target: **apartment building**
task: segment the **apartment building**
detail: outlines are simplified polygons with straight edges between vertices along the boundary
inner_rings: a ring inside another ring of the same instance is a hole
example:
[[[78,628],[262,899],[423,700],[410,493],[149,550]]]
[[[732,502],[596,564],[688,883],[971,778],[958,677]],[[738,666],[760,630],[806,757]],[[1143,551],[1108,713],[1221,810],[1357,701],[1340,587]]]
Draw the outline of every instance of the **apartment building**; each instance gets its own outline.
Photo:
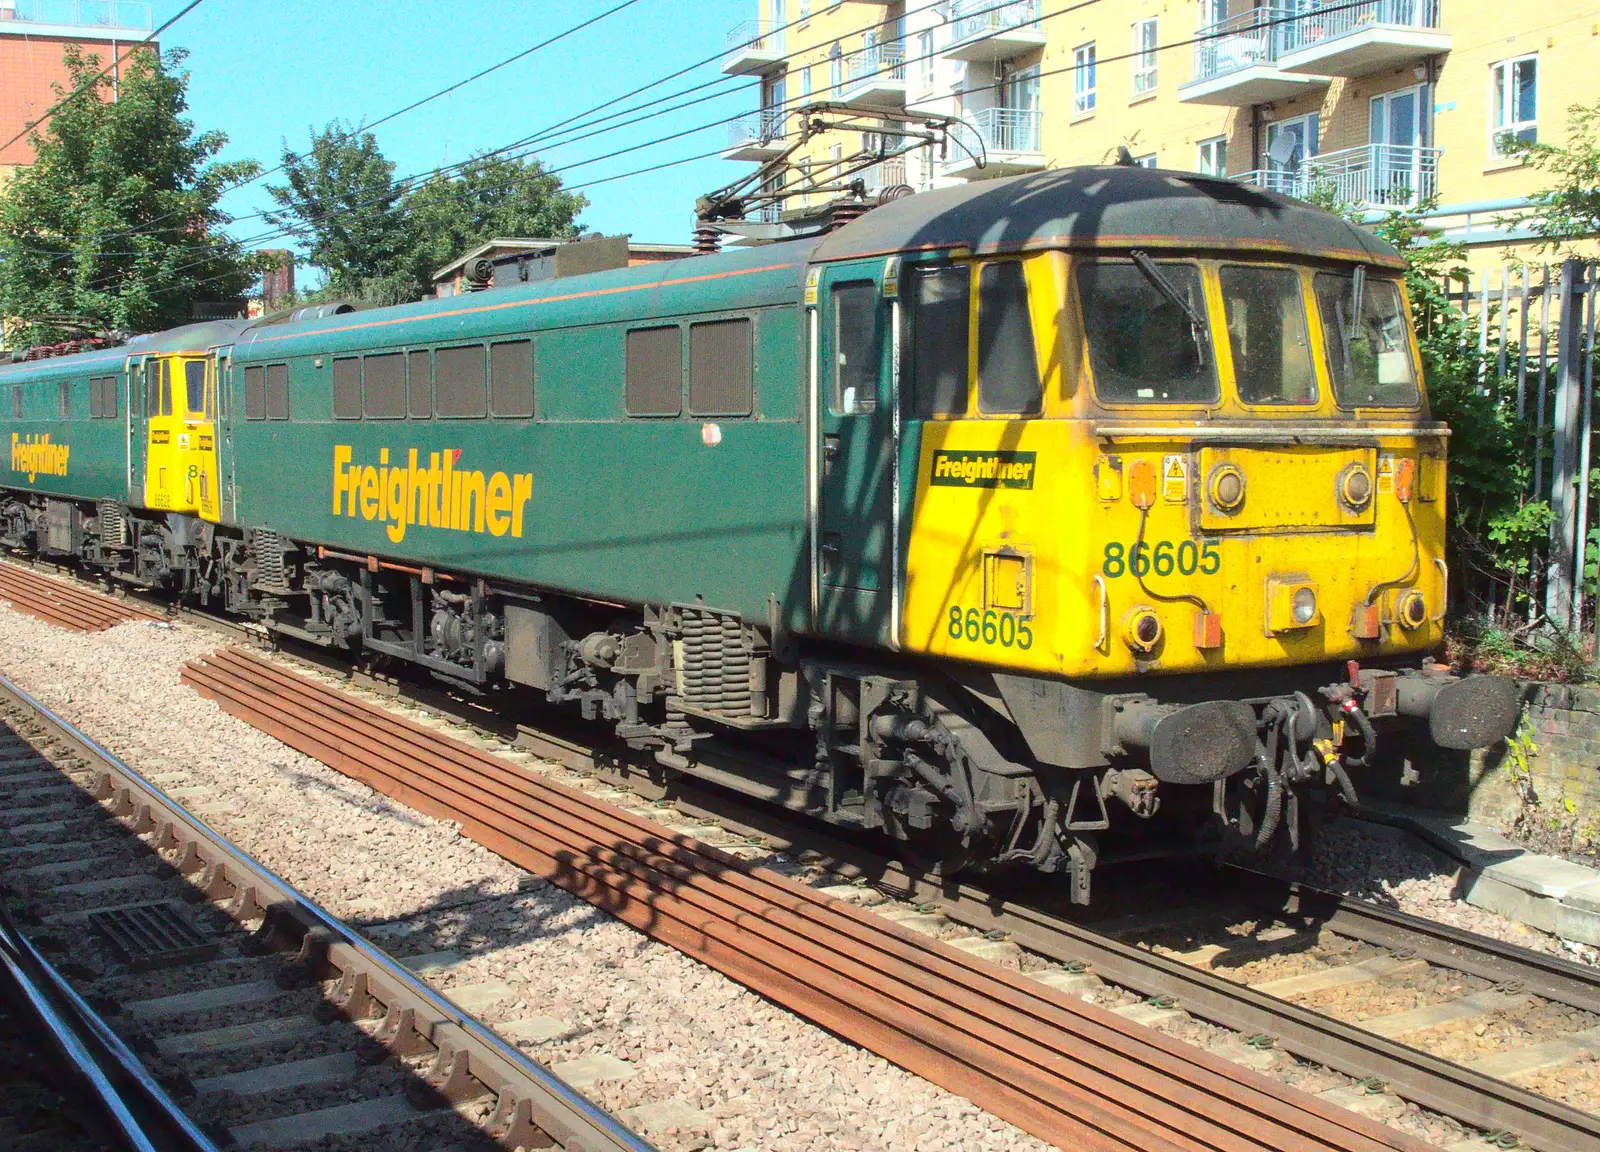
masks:
[[[34,152],[24,133],[58,98],[52,85],[69,86],[69,78],[62,59],[66,46],[74,44],[108,64],[126,54],[131,44],[144,39],[153,28],[151,6],[146,0],[0,0],[0,145],[0,184],[18,167],[32,164]]]
[[[730,31],[724,73],[760,77],[760,108],[733,126],[725,158],[762,162],[794,140],[794,109],[812,100],[839,100],[862,115],[908,111],[950,116],[957,122],[944,157],[916,147],[897,155],[894,120],[852,139],[819,136],[797,154],[788,184],[861,157],[886,155],[863,174],[869,189],[904,183],[919,189],[1063,165],[1110,162],[1125,148],[1137,164],[1222,175],[1300,197],[1321,185],[1375,213],[1437,196],[1439,226],[1469,244],[1474,263],[1498,263],[1507,247],[1526,246],[1526,230],[1499,222],[1521,209],[1542,178],[1505,151],[1507,139],[1564,141],[1568,106],[1600,98],[1600,1],[1556,0],[1511,7],[1482,0],[1149,0],[896,0],[758,0],[757,18]]]

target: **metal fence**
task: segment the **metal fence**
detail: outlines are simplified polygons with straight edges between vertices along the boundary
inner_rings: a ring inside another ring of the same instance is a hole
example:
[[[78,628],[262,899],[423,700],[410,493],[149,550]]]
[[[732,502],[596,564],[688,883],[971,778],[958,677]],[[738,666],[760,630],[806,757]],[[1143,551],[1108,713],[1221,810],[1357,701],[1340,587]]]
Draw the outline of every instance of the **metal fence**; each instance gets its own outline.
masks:
[[[1594,380],[1596,356],[1596,306],[1600,293],[1600,261],[1572,259],[1558,264],[1510,264],[1467,281],[1455,280],[1444,285],[1451,305],[1466,319],[1467,352],[1476,352],[1480,392],[1494,397],[1523,437],[1525,476],[1519,477],[1523,506],[1547,501],[1550,512],[1548,532],[1530,550],[1529,561],[1496,571],[1487,563],[1457,577],[1456,610],[1483,612],[1506,624],[1543,622],[1575,636],[1598,625],[1596,580],[1585,575],[1585,553],[1600,547],[1600,510],[1590,496],[1596,480]],[[1452,455],[1464,454],[1471,445],[1452,444]]]
[[[952,14],[954,26],[952,42],[958,43],[967,39],[997,31],[1038,24],[1040,17],[1040,0],[1013,0],[1013,2],[996,4],[993,0],[956,0]]]
[[[1260,7],[1200,29],[1200,38],[1194,48],[1194,81],[1204,81],[1257,65],[1272,63],[1277,60],[1278,40],[1274,30],[1282,26],[1278,21],[1293,19],[1294,10],[1277,7]]]
[[[992,153],[1039,152],[1042,110],[998,107],[989,107],[970,112],[964,120],[951,125],[951,160],[963,162],[969,157],[983,158]]]
[[[1414,28],[1438,28],[1440,15],[1438,0],[1367,0],[1363,3],[1329,3],[1324,10],[1313,10],[1296,19],[1277,25],[1278,51],[1282,55],[1359,32],[1376,25],[1384,25]]]

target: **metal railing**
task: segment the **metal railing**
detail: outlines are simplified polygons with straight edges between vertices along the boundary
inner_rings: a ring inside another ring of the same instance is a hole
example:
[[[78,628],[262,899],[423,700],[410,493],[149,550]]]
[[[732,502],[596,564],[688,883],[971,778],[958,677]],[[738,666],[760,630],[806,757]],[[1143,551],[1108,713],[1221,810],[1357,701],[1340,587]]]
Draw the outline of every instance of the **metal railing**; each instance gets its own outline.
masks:
[[[786,25],[774,25],[772,21],[751,19],[744,21],[730,29],[726,35],[726,45],[731,50],[750,49],[781,52],[785,50]]]
[[[1240,175],[1239,180],[1279,193],[1302,198],[1325,188],[1342,202],[1373,207],[1408,207],[1437,192],[1437,164],[1441,149],[1416,146],[1372,144],[1323,154],[1304,160],[1296,170],[1257,170]]]
[[[151,4],[145,0],[11,0],[0,4],[0,20],[45,24],[123,28],[136,31],[148,31],[153,28]]]
[[[1251,67],[1276,62],[1281,37],[1276,33],[1296,14],[1290,9],[1262,6],[1216,24],[1202,27],[1197,34],[1201,38],[1194,48],[1194,81],[1209,80]]]
[[[1041,110],[998,107],[989,107],[969,113],[964,120],[950,125],[951,145],[946,166],[968,163],[994,153],[1027,153],[1041,151]]]
[[[956,0],[953,10],[953,43],[959,43],[970,38],[998,31],[1036,25],[1040,18],[1040,0],[1022,0],[996,5],[993,0]]]
[[[1331,5],[1325,10],[1308,11],[1299,18],[1277,26],[1278,52],[1285,54],[1359,32],[1376,24],[1420,28],[1438,28],[1440,19],[1439,0],[1368,0],[1364,3]]]
[[[847,95],[853,90],[876,80],[905,80],[904,47],[900,41],[870,45],[846,59],[847,66],[844,90]]]
[[[755,143],[764,143],[781,139],[787,132],[788,113],[782,109],[768,108],[746,115],[730,123],[728,135],[728,147],[735,148]]]

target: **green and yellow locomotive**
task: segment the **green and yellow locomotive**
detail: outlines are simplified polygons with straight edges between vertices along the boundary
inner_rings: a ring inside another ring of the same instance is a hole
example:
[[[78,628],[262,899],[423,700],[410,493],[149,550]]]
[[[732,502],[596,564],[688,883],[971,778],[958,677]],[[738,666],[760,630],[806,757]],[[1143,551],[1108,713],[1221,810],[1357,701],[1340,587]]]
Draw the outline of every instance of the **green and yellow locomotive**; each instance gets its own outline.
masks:
[[[406,662],[512,708],[571,704],[659,763],[856,830],[882,830],[948,866],[1012,864],[1065,873],[1082,901],[1098,859],[1296,843],[1308,806],[1353,789],[1383,727],[1410,727],[1446,748],[1482,747],[1507,735],[1518,715],[1515,685],[1433,666],[1449,593],[1444,551],[1446,429],[1428,418],[1398,255],[1369,234],[1301,203],[1214,178],[1122,167],[1061,170],[924,193],[881,205],[826,235],[381,310],[194,326],[95,352],[0,367],[13,444],[3,539],[377,661]]]

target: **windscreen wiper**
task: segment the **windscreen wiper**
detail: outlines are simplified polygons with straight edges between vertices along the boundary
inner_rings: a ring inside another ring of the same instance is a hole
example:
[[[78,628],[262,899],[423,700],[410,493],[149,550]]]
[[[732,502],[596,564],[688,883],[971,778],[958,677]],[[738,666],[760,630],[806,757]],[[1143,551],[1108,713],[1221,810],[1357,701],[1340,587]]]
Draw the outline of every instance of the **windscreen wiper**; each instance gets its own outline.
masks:
[[[1140,270],[1163,295],[1183,312],[1190,324],[1197,349],[1203,357],[1207,329],[1205,323],[1186,296],[1177,289],[1148,254],[1141,250],[1134,250],[1129,255]]]

